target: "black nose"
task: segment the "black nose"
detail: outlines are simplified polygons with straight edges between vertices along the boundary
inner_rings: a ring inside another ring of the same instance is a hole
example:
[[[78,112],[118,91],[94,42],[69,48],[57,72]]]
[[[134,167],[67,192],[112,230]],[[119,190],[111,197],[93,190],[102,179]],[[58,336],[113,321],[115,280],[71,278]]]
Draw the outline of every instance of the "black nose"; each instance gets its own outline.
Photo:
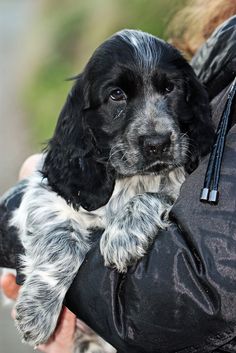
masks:
[[[167,133],[165,134],[158,134],[140,137],[140,141],[141,147],[142,148],[145,155],[150,158],[154,158],[160,155],[167,150],[171,143],[171,133]]]

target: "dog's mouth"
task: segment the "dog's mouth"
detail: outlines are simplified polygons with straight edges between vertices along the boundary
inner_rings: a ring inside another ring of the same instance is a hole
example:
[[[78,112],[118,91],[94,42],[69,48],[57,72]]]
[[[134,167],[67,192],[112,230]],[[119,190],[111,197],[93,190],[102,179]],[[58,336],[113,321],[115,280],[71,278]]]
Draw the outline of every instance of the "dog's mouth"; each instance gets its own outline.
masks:
[[[173,170],[176,166],[174,162],[170,160],[171,161],[156,161],[150,164],[150,163],[143,167],[140,171],[143,174],[160,173],[168,170],[169,172],[172,168]]]
[[[161,161],[159,160],[151,162],[150,161],[146,161],[138,162],[134,164],[130,164],[128,160],[122,159],[124,160],[121,160],[117,163],[113,164],[113,166],[117,172],[121,175],[127,176],[131,176],[139,174],[141,175],[154,174],[160,174],[164,173],[168,171],[168,172],[176,168],[176,164],[173,160],[169,159],[165,161]]]

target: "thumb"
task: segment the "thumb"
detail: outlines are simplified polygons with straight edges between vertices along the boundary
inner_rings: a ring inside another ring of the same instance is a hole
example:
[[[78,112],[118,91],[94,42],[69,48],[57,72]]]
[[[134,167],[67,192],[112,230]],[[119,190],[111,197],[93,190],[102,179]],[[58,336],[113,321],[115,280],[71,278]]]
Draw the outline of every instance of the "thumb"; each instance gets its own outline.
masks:
[[[3,291],[3,292],[9,299],[16,300],[20,287],[21,286],[17,285],[15,281],[16,279],[15,275],[9,273],[5,275],[0,278],[0,285]]]

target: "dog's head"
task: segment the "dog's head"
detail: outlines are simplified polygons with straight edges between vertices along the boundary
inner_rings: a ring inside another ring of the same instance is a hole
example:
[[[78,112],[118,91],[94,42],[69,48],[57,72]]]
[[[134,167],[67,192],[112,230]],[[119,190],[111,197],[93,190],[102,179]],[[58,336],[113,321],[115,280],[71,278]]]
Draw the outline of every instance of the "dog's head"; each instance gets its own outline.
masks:
[[[129,176],[137,174],[164,173],[183,165],[189,173],[197,166],[199,158],[207,153],[212,142],[213,131],[211,123],[207,93],[198,81],[191,67],[176,49],[162,40],[141,31],[123,30],[107,40],[96,50],[83,71],[77,78],[59,118],[55,133],[49,144],[43,172],[52,188],[75,207],[81,205],[88,210],[93,210],[105,204],[110,197],[113,190],[115,178],[119,176]]]

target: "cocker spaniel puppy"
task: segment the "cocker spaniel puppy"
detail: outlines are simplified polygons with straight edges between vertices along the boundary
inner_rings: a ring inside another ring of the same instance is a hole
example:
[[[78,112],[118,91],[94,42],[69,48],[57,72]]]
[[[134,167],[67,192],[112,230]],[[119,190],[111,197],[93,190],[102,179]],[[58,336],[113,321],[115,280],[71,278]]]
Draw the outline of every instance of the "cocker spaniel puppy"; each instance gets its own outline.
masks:
[[[198,81],[191,67],[176,49],[169,44],[149,34],[134,30],[123,30],[105,41],[94,53],[83,71],[77,78],[60,115],[54,135],[48,145],[41,170],[28,180],[28,186],[19,209],[15,213],[12,223],[17,226],[25,249],[23,261],[26,278],[16,305],[16,323],[25,341],[37,345],[48,340],[55,328],[65,295],[87,253],[91,246],[94,228],[104,230],[100,242],[101,253],[104,258],[104,263],[120,272],[126,272],[128,267],[136,263],[145,253],[160,229],[167,227],[169,223],[168,213],[179,192],[180,187],[185,178],[185,174],[190,172],[197,166],[199,159],[207,153],[212,142],[213,130],[211,123],[207,93]],[[98,347],[92,348],[88,346],[88,352],[103,352]]]

